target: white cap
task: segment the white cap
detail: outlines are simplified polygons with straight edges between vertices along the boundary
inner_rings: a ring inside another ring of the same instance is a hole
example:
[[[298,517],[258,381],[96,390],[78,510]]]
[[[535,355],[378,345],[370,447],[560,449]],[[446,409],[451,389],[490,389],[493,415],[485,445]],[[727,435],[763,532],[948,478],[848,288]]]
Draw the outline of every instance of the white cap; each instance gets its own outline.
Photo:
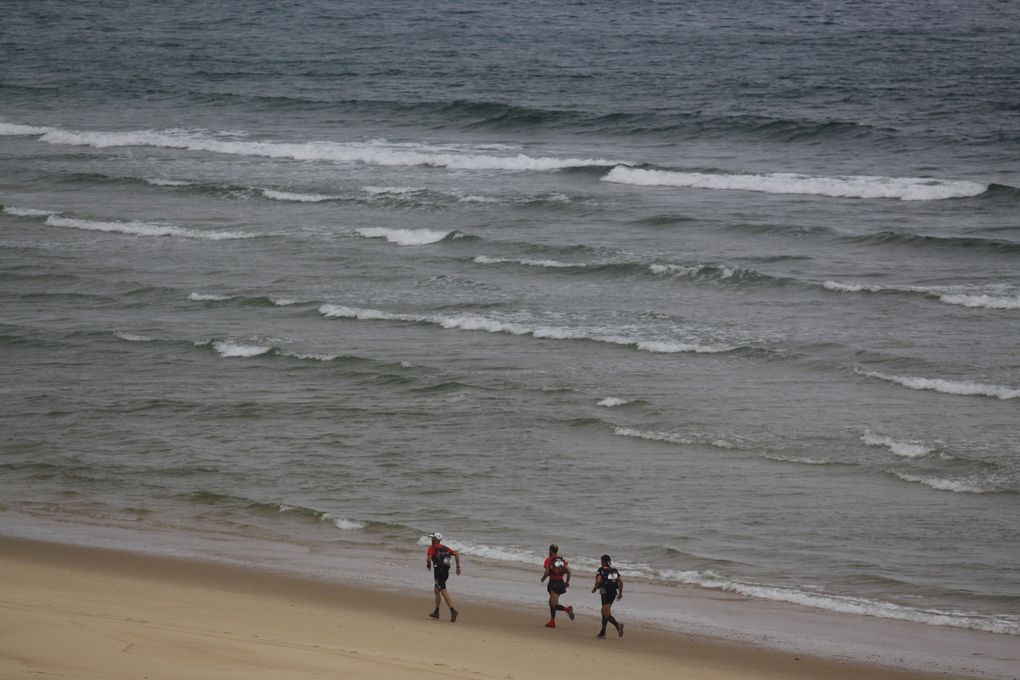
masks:
[[[441,533],[439,532],[433,532],[430,537],[434,540],[438,541],[442,541],[443,537]]]

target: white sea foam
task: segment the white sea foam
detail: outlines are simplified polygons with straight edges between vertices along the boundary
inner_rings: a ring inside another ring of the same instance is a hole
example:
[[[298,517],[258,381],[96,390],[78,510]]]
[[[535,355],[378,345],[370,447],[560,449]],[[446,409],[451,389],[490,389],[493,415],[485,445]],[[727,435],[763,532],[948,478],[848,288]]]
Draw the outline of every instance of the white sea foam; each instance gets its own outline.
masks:
[[[499,320],[471,314],[445,316],[441,315],[394,313],[371,309],[353,308],[329,304],[323,304],[318,311],[328,318],[346,318],[362,320],[382,320],[433,324],[445,329],[509,334],[514,335],[528,335],[542,339],[567,340],[585,340],[634,347],[639,350],[658,353],[678,353],[682,352],[705,353],[717,353],[730,351],[734,348],[726,346],[709,346],[677,341],[648,341],[628,336],[606,335],[590,329],[538,326]]]
[[[202,231],[171,225],[140,222],[111,222],[69,218],[51,214],[44,223],[50,226],[64,227],[112,233],[120,233],[139,236],[172,237],[179,237],[195,239],[222,240],[252,238],[252,234],[236,232],[216,231]]]
[[[422,144],[392,144],[382,140],[363,142],[308,141],[301,142],[249,141],[180,129],[127,131],[123,132],[70,130],[51,128],[33,128],[26,126],[8,126],[9,134],[41,134],[40,140],[47,143],[102,148],[128,146],[142,146],[237,155],[312,161],[326,161],[387,166],[413,166],[418,165],[467,170],[545,171],[584,166],[616,166],[623,162],[601,159],[534,157],[519,153],[515,155],[498,155],[467,147],[456,148]]]
[[[587,263],[569,263],[553,260],[518,259],[498,257],[490,257],[482,255],[475,257],[473,261],[479,264],[518,264],[527,266],[553,268],[583,268],[589,266]]]
[[[989,295],[946,294],[939,296],[940,301],[947,304],[958,305],[971,308],[1004,309],[1020,309],[1020,296],[1000,297]]]
[[[323,513],[321,516],[321,521],[330,522],[337,528],[341,530],[348,531],[359,530],[364,528],[368,525],[366,523],[355,520],[348,519],[335,516],[329,513]]]
[[[425,188],[417,187],[403,187],[381,186],[366,186],[361,189],[372,195],[403,195],[427,191]]]
[[[144,180],[149,184],[156,186],[167,187],[184,187],[193,185],[193,182],[160,178],[151,178]]]
[[[297,512],[303,514],[310,514],[315,517],[321,522],[327,522],[339,529],[345,531],[359,530],[367,526],[366,523],[355,520],[339,517],[327,512],[319,512],[308,508],[296,507],[282,503],[278,505],[278,511],[282,513]]]
[[[270,351],[271,347],[262,345],[246,344],[230,341],[214,341],[212,344],[213,348],[222,356],[226,358],[248,358],[262,355]]]
[[[838,612],[915,622],[931,625],[948,626],[1003,634],[1020,635],[1020,625],[1015,620],[964,612],[950,612],[932,609],[918,609],[885,602],[838,595],[825,594],[786,587],[739,582],[719,576],[710,571],[664,571],[661,576],[668,580],[737,594],[752,598],[790,603],[802,606]]]
[[[878,435],[868,431],[861,438],[863,442],[869,446],[883,447],[888,448],[894,455],[910,458],[917,458],[925,456],[933,452],[935,450],[919,442],[903,442],[897,441],[887,436]]]
[[[784,456],[769,454],[760,456],[764,459],[777,462],[806,465],[829,465],[834,463],[830,460],[807,457]]]
[[[304,353],[282,352],[280,353],[285,356],[303,360],[312,360],[326,362],[335,360],[340,355],[330,354],[316,354]]]
[[[46,217],[56,215],[56,212],[50,211],[27,208],[21,208],[5,205],[2,208],[2,212],[13,216],[28,217]]]
[[[919,286],[899,287],[884,287],[876,285],[849,284],[831,280],[827,280],[821,285],[826,289],[838,292],[861,292],[876,293],[884,291],[919,294],[936,299],[945,304],[955,305],[973,308],[981,308],[1003,310],[1020,309],[1020,295],[1007,295],[988,293],[961,292],[959,287],[925,287]]]
[[[882,287],[876,285],[868,286],[857,284],[850,284],[827,280],[822,284],[824,288],[832,291],[843,292],[867,292],[876,293],[882,291]]]
[[[118,331],[113,334],[117,337],[130,342],[150,342],[154,340],[152,337]]]
[[[615,427],[614,434],[620,436],[636,438],[645,440],[679,444],[692,444],[696,443],[693,439],[675,433],[643,431],[632,428]]]
[[[653,273],[659,275],[688,276],[696,275],[704,270],[704,265],[699,265],[691,266],[671,264],[651,264],[648,269]]]
[[[696,277],[716,273],[718,279],[725,280],[730,279],[742,273],[747,273],[753,271],[735,267],[731,267],[723,265],[702,264],[692,265],[662,264],[652,264],[647,267],[653,274],[677,277]]]
[[[338,196],[319,194],[309,194],[279,191],[268,189],[260,189],[260,192],[266,197],[275,200],[291,202],[311,202],[309,203],[332,201],[341,199],[342,197]]]
[[[803,194],[845,198],[885,198],[905,200],[936,200],[980,195],[988,189],[988,185],[974,182],[903,177],[851,176],[818,177],[789,173],[743,174],[719,174],[641,169],[616,166],[604,177],[603,181],[634,185],[751,191],[781,194]]]
[[[597,402],[598,406],[610,408],[625,405],[633,402],[633,400],[615,397],[606,397]]]
[[[890,382],[916,390],[931,390],[947,394],[970,396],[986,396],[1003,400],[1012,399],[1020,397],[1020,390],[1002,386],[985,384],[968,381],[953,381],[941,379],[933,379],[917,377],[888,375],[873,371],[855,370],[857,374]]]
[[[21,136],[40,135],[54,130],[54,128],[14,124],[4,122],[0,122],[0,136]]]
[[[500,203],[501,199],[489,196],[471,195],[458,195],[458,201],[464,203],[481,203],[483,204]]]
[[[672,444],[708,446],[725,450],[746,450],[754,447],[753,442],[748,442],[741,437],[733,436],[726,438],[720,437],[716,434],[708,433],[682,434],[674,432],[648,431],[624,427],[614,427],[614,435]]]
[[[392,243],[403,246],[427,245],[439,242],[457,233],[453,231],[442,231],[423,229],[414,230],[410,229],[364,228],[358,228],[355,233],[366,238],[383,238]]]
[[[289,306],[293,305],[298,304],[298,301],[292,299],[284,298],[270,298],[270,301],[276,306]]]
[[[988,478],[983,479],[973,475],[968,477],[955,479],[926,475],[919,475],[895,471],[890,471],[893,475],[906,482],[921,484],[936,490],[960,493],[980,494],[1001,492],[1007,490],[994,479]]]
[[[626,338],[616,337],[600,338],[603,342],[614,342],[618,344],[630,345],[632,344],[640,350],[656,353],[720,353],[732,351],[733,347],[720,345],[708,346],[695,343],[666,341],[632,341]]]
[[[231,299],[231,296],[216,294],[204,294],[193,292],[187,297],[190,301],[221,301]]]

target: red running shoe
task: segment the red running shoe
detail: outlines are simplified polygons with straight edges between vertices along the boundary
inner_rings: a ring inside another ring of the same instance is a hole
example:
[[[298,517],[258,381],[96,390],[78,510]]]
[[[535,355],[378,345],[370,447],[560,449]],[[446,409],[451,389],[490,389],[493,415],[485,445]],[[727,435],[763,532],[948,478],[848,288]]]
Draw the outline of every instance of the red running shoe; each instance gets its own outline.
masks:
[[[552,619],[546,624],[545,623],[545,627],[550,628],[555,628],[556,626],[555,621],[556,620]]]
[[[567,614],[572,622],[575,618],[575,615],[572,606],[568,606],[565,610]]]

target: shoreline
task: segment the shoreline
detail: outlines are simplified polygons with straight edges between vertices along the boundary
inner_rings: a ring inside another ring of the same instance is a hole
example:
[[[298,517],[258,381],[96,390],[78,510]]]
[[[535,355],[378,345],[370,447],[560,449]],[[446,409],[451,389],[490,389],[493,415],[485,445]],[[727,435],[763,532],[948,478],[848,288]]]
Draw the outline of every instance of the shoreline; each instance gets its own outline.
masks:
[[[563,676],[561,662],[569,664],[571,677],[700,677],[716,680],[770,677],[910,679],[987,676],[907,670],[886,665],[815,656],[671,631],[619,615],[628,625],[624,639],[594,640],[599,620],[587,612],[551,631],[544,628],[544,602],[529,606],[490,603],[450,586],[462,615],[456,624],[449,624],[445,607],[439,623],[426,618],[433,599],[426,579],[416,591],[317,579],[267,569],[69,544],[0,536],[0,573],[6,595],[0,603],[0,625],[13,633],[0,642],[0,670],[5,677],[54,677],[72,671],[76,677],[233,677],[278,677],[279,671],[303,669],[307,677],[335,676],[339,670],[356,677],[394,678],[448,672],[454,676],[537,677]]]

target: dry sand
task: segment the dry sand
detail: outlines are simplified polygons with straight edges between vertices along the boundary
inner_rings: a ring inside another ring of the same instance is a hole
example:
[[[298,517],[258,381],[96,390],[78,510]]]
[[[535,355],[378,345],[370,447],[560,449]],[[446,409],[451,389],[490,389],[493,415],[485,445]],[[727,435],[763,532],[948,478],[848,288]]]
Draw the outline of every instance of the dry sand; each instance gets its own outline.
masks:
[[[446,609],[438,622],[426,617],[433,604],[427,577],[419,594],[379,591],[209,563],[0,537],[0,679],[59,678],[118,680],[361,678],[391,680],[411,678],[544,678],[705,680],[791,678],[886,680],[941,677],[814,658],[664,632],[632,622],[624,638],[594,639],[600,622],[589,615],[571,622],[564,617],[555,631],[544,628],[547,610],[540,600],[530,611],[460,599],[461,620],[451,625]]]

